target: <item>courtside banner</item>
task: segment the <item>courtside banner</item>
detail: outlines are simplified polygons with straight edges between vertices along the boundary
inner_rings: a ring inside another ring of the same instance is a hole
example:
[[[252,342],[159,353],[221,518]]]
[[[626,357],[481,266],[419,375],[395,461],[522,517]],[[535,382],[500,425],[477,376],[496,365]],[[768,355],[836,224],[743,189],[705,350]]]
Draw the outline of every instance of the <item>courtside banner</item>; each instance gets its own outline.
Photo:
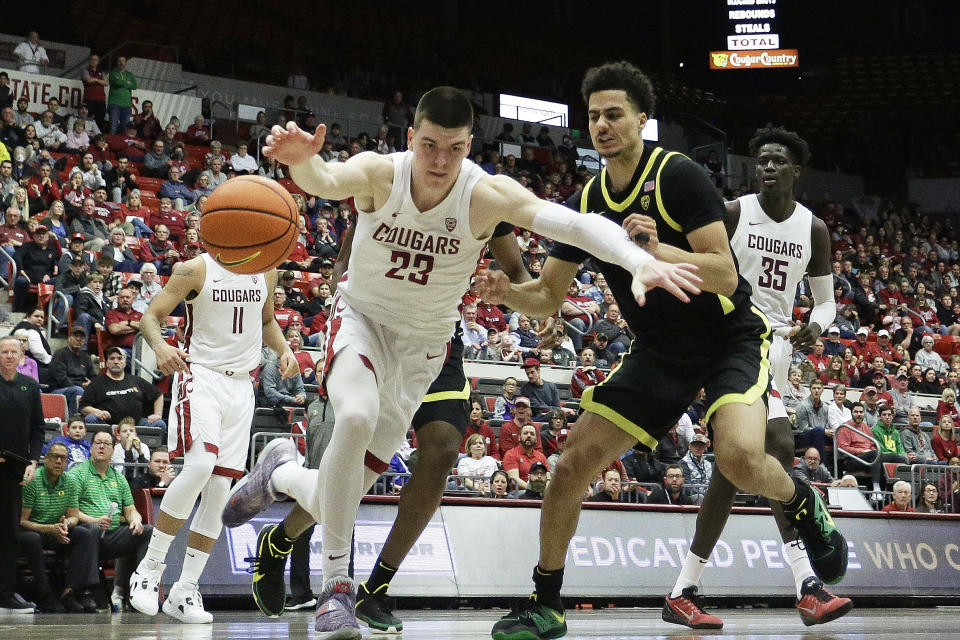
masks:
[[[443,504],[391,583],[391,594],[402,596],[468,597],[529,595],[532,569],[538,556],[539,507],[535,506],[500,507]],[[645,507],[621,509],[586,507],[567,552],[564,595],[584,597],[660,597],[672,588],[695,529],[696,509]],[[833,591],[843,595],[955,595],[960,581],[960,519],[839,515],[836,520],[848,539],[849,563],[846,577]],[[774,521],[770,514],[732,514],[702,579],[704,593],[711,596],[793,596],[794,583]],[[225,529],[210,558],[200,586],[205,596],[249,593],[251,579],[245,558],[253,556],[257,531],[265,525],[280,521],[292,503],[279,503],[242,527]],[[362,580],[369,574],[391,527],[396,510],[395,504],[361,504],[355,534],[355,575]],[[314,531],[309,549],[313,584],[320,589],[322,552],[319,525]],[[178,575],[187,533],[183,528],[168,557],[171,575]]]
[[[32,113],[41,113],[47,109],[46,104],[50,98],[58,98],[62,108],[74,114],[83,100],[83,86],[81,80],[54,76],[24,73],[0,67],[8,73],[14,106],[22,98],[29,100],[27,110]],[[137,89],[133,92],[132,103],[132,115],[139,113],[141,103],[148,100],[152,101],[154,110],[162,125],[166,125],[175,114],[181,121],[181,130],[185,131],[196,115],[200,115],[201,101],[199,97]]]
[[[799,67],[799,55],[797,49],[775,49],[771,50],[710,51],[710,70],[763,69]]]

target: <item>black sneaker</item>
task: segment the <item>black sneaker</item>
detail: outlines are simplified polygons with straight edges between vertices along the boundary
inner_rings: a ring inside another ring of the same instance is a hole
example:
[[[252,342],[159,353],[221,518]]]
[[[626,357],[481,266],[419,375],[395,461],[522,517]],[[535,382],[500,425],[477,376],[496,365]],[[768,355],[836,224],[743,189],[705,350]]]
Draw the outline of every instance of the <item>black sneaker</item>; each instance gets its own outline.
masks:
[[[56,613],[61,614],[66,612],[66,610],[62,603],[51,593],[39,599],[38,607],[41,613]]]
[[[97,613],[97,605],[92,595],[89,591],[85,591],[81,596],[78,601],[83,608],[85,613]]]
[[[798,499],[794,500],[795,506],[789,509],[784,505],[784,516],[797,528],[814,571],[820,579],[829,584],[836,584],[845,576],[848,560],[848,547],[845,539],[835,524],[819,491],[797,478],[793,478],[797,493]]]
[[[61,601],[63,605],[68,613],[85,613],[85,607],[77,600],[75,592],[71,590],[64,593],[61,597]]]
[[[509,613],[496,622],[492,630],[492,640],[539,640],[559,638],[567,634],[564,611],[551,608],[541,604],[537,600],[537,594],[533,593],[530,597],[514,606]]]
[[[37,608],[36,604],[25,599],[17,593],[5,593],[0,595],[0,609],[6,610],[7,613],[30,614],[35,613]]]
[[[402,631],[403,627],[402,621],[393,614],[387,597],[388,585],[381,585],[374,593],[369,592],[365,582],[357,589],[356,615],[357,619],[365,623],[370,629],[372,633],[398,633]]]
[[[311,596],[310,598],[298,598],[290,601],[285,604],[284,609],[287,611],[293,611],[305,609],[310,609],[316,606],[317,600]]]
[[[253,574],[252,593],[258,608],[268,617],[278,617],[283,613],[286,601],[286,592],[284,574],[287,559],[292,549],[292,544],[286,551],[275,544],[283,537],[280,523],[262,527],[257,537],[256,546],[256,556],[245,558],[250,564],[249,571]]]

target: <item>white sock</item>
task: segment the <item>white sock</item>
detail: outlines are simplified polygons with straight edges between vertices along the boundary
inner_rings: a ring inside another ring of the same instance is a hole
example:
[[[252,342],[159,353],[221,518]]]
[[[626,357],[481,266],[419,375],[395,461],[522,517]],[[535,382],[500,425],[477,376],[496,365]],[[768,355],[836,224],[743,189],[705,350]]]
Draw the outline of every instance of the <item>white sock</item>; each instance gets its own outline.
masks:
[[[789,563],[795,582],[795,586],[798,600],[802,597],[801,590],[804,581],[810,577],[816,577],[806,552],[801,546],[800,540],[795,540],[785,545],[785,555]]]
[[[324,583],[331,578],[348,576],[348,572],[350,559],[350,548],[342,549],[328,549],[324,546],[322,563],[323,571]]]
[[[295,461],[290,461],[276,468],[271,476],[271,482],[275,490],[291,497],[305,510],[311,514],[316,521],[320,522],[320,487],[318,470],[301,467]]]
[[[684,561],[679,575],[670,597],[675,598],[679,597],[685,588],[698,585],[702,574],[708,560],[700,557],[689,550]]]
[[[171,543],[175,536],[170,534],[165,533],[157,528],[154,528],[152,534],[144,560],[151,560],[155,562],[163,564]]]
[[[873,491],[876,492],[881,492],[882,490],[880,486],[879,482],[873,482]]]
[[[193,548],[188,547],[185,555],[181,573],[178,583],[179,586],[190,591],[196,590],[199,579],[209,558],[209,554]]]

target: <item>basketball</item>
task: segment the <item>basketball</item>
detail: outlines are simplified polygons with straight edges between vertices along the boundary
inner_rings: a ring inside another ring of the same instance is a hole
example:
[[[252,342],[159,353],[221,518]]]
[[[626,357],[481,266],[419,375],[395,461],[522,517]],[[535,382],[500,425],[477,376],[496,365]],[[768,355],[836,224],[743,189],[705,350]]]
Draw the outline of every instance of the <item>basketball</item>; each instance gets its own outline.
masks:
[[[201,220],[200,232],[208,253],[225,268],[234,273],[251,274],[267,272],[286,260],[297,240],[298,208],[290,193],[276,181],[259,176],[247,175],[227,180],[211,193]]]

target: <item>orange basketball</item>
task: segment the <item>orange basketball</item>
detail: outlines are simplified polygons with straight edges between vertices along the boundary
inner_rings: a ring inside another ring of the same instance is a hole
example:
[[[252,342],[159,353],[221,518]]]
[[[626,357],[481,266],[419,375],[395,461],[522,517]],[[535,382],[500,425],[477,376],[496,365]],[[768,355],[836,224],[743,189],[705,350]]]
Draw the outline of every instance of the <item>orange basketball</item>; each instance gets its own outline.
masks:
[[[286,260],[295,246],[298,234],[299,210],[290,193],[276,181],[259,176],[246,175],[231,179],[220,185],[210,195],[201,219],[200,233],[207,251],[220,264],[234,273],[251,274],[267,272]]]

